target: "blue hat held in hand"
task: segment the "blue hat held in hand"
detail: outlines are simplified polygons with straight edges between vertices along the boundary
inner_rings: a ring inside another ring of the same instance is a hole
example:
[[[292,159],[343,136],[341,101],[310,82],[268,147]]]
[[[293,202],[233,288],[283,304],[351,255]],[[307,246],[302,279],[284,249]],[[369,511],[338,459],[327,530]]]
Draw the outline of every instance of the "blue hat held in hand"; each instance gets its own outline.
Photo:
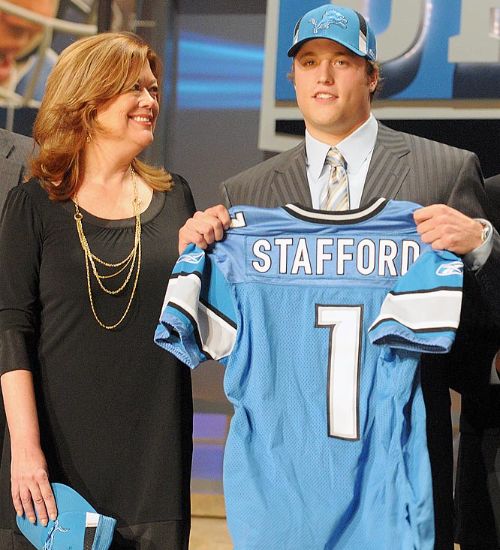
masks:
[[[288,57],[294,57],[302,45],[307,41],[318,38],[330,39],[344,46],[356,54],[372,61],[376,61],[376,41],[374,32],[360,13],[352,9],[330,4],[325,4],[306,13],[297,23],[294,30],[293,43],[288,52]]]
[[[57,519],[48,523],[45,527],[38,521],[33,525],[25,516],[16,516],[17,525],[25,537],[39,550],[81,550],[85,549],[96,550],[107,550],[111,544],[116,523],[115,519],[98,514],[94,508],[78,493],[66,485],[58,483],[51,483],[58,511]]]

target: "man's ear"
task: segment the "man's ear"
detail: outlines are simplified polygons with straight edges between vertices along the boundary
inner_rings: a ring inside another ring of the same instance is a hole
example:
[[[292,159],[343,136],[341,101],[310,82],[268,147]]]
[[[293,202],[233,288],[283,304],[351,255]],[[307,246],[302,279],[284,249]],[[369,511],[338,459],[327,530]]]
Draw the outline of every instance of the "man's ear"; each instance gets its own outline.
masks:
[[[378,67],[376,67],[371,75],[367,75],[368,80],[369,92],[372,93],[376,90],[378,85],[380,73],[379,72]]]

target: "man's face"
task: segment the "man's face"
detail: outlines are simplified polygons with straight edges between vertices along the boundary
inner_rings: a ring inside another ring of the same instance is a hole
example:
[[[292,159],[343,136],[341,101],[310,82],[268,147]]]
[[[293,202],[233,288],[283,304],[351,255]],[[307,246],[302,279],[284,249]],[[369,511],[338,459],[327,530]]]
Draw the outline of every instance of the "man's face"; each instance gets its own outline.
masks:
[[[43,30],[41,26],[20,17],[4,12],[0,11],[0,84],[8,82],[15,64],[15,59],[29,47]],[[30,10],[37,14],[51,17],[55,17],[56,7],[56,0],[10,0],[10,3]]]
[[[320,141],[334,145],[366,121],[370,113],[370,93],[375,87],[378,76],[376,72],[371,78],[367,75],[365,59],[356,55],[343,46],[328,39],[311,39],[301,47],[294,60],[294,81],[298,105],[303,115],[307,129],[311,135]]]

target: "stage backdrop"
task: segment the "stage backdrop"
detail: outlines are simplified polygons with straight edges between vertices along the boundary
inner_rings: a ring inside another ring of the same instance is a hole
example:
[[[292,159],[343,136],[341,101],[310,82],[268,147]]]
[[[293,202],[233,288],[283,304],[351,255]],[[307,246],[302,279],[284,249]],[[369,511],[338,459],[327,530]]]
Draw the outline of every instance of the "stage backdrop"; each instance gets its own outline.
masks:
[[[493,0],[369,0],[342,0],[341,4],[358,10],[367,18],[377,37],[378,53],[384,84],[374,107],[375,115],[380,119],[428,120],[433,119],[469,119],[494,120],[500,117],[500,2]],[[294,126],[282,123],[301,119],[296,105],[294,90],[287,77],[291,64],[286,52],[290,46],[295,23],[305,11],[323,4],[325,0],[268,0],[267,9],[264,75],[259,144],[262,149],[277,151],[288,149],[296,139],[283,135]]]

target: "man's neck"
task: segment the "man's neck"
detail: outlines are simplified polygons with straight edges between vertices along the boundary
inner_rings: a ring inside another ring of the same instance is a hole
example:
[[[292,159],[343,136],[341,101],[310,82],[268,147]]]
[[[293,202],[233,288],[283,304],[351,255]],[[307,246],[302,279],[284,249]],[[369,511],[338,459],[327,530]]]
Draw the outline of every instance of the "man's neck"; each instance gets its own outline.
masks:
[[[365,124],[369,120],[371,113],[368,113],[368,116],[355,125],[353,126],[338,132],[330,132],[318,130],[317,128],[312,128],[306,124],[306,128],[310,135],[317,140],[323,143],[327,144],[331,146],[335,146],[348,137],[354,133]]]

